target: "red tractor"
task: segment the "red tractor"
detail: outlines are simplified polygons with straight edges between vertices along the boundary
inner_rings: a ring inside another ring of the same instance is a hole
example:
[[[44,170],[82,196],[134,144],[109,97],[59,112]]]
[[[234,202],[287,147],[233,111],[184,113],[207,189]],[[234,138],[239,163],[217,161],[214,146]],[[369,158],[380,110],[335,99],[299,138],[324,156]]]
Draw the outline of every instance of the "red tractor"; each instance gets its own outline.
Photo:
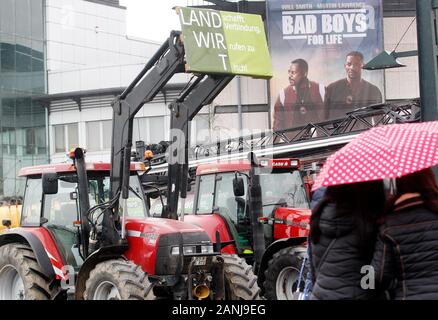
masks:
[[[269,299],[287,300],[294,299],[302,288],[297,287],[303,259],[306,253],[306,244],[309,227],[310,210],[306,184],[301,173],[299,159],[253,159],[253,164],[249,161],[232,161],[198,165],[196,173],[196,187],[193,214],[185,217],[185,221],[201,227],[212,237],[219,231],[223,243],[228,243],[221,252],[243,256],[249,264],[253,264],[264,296]],[[305,269],[301,274],[300,284],[304,286]]]

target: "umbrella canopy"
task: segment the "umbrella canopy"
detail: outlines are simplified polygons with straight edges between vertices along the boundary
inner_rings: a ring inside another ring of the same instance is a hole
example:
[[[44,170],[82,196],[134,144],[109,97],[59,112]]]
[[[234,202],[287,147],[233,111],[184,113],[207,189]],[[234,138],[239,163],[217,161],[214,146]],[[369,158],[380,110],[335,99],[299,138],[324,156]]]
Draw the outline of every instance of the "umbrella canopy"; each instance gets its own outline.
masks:
[[[373,128],[361,134],[348,144],[333,154],[327,159],[312,188],[314,190],[322,186],[329,186],[377,180],[388,178],[397,178],[438,164],[438,121],[431,122],[387,125]]]

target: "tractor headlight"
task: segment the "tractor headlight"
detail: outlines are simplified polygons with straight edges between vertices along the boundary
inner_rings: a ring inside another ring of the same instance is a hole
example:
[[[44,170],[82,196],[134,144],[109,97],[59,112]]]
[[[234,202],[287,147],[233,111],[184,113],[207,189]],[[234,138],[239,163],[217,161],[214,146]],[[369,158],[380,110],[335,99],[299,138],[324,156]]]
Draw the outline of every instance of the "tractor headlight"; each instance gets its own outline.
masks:
[[[183,247],[183,251],[184,255],[188,255],[195,254],[196,252],[196,246],[192,245],[194,246],[185,246]]]
[[[171,255],[179,255],[180,253],[180,248],[178,247],[172,247],[171,251]]]
[[[213,245],[202,245],[201,248],[201,253],[206,254],[214,253],[214,250]]]

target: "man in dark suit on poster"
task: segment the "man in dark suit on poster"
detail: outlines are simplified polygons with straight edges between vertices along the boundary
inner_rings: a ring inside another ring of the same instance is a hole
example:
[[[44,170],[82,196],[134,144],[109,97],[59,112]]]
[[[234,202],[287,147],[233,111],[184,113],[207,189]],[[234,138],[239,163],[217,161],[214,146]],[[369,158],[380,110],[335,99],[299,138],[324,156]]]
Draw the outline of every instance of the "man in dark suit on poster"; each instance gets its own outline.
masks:
[[[354,110],[355,109],[382,102],[382,95],[378,87],[370,83],[362,78],[362,69],[364,61],[363,54],[357,51],[354,51],[347,54],[344,66],[346,73],[346,78],[339,80],[328,85],[326,89],[324,102],[325,106],[325,120],[330,119],[335,119],[345,117],[346,113]]]

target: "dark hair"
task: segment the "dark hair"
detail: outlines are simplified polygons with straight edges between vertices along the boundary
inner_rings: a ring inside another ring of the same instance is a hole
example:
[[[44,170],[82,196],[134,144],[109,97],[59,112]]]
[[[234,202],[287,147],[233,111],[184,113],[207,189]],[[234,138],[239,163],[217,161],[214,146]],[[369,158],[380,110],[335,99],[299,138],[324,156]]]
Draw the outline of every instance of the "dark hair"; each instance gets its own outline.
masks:
[[[383,215],[385,204],[385,196],[383,183],[382,179],[377,181],[373,181],[333,186],[328,187],[326,191],[323,199],[312,211],[310,222],[310,237],[314,243],[318,243],[321,232],[319,223],[321,215],[327,203],[335,203],[337,216],[351,215],[357,229],[361,242],[366,245],[366,240],[369,236],[370,232],[374,231],[377,220]]]
[[[396,179],[397,192],[397,196],[393,200],[393,204],[397,197],[403,194],[408,193],[419,193],[421,197],[424,202],[425,207],[434,212],[438,214],[438,187],[433,170],[430,168],[425,169]]]
[[[304,73],[308,73],[308,68],[309,70],[308,63],[303,59],[296,59],[292,61],[291,64],[297,64],[299,66],[300,70],[304,72]]]
[[[364,61],[364,57],[362,53],[358,51],[353,51],[349,52],[346,56],[347,57],[351,56],[355,56],[361,59],[361,61]]]

